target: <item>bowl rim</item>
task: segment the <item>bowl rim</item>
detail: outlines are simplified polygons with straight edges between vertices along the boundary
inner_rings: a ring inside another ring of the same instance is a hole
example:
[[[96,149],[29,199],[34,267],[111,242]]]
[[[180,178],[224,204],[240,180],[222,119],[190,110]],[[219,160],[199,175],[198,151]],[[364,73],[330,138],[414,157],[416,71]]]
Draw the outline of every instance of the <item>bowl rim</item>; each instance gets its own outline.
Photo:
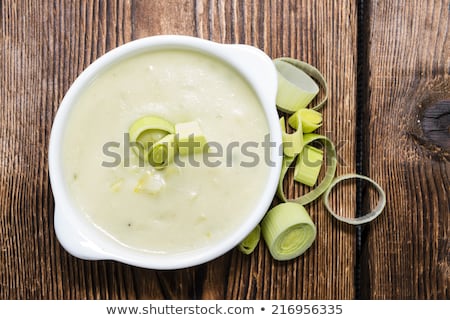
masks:
[[[122,45],[104,54],[87,67],[72,84],[60,104],[53,122],[48,150],[50,182],[55,201],[54,226],[56,235],[60,243],[68,252],[77,257],[89,260],[113,260],[139,267],[162,270],[171,270],[194,266],[210,261],[228,252],[241,242],[262,219],[270,206],[276,191],[281,170],[282,156],[279,151],[282,143],[280,126],[275,104],[277,88],[277,73],[271,59],[262,51],[256,47],[239,44],[223,44],[190,36],[172,35],[158,35],[135,40]],[[96,75],[119,61],[146,51],[169,49],[189,49],[211,55],[233,67],[249,84],[254,90],[261,103],[269,129],[270,140],[274,147],[270,149],[270,157],[274,164],[270,169],[265,188],[255,206],[242,226],[228,236],[224,240],[207,247],[183,253],[160,255],[129,248],[113,240],[76,208],[70,198],[70,194],[64,180],[62,152],[62,144],[65,125],[70,116],[70,112],[78,96]]]

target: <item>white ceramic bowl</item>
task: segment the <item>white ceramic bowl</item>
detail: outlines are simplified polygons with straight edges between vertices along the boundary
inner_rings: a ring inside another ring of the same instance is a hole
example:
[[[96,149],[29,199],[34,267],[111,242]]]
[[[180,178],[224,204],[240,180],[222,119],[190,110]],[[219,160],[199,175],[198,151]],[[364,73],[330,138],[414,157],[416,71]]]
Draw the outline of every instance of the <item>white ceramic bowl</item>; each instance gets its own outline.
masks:
[[[234,248],[261,220],[269,207],[275,193],[280,173],[282,158],[278,151],[281,144],[281,132],[275,105],[277,86],[277,74],[271,59],[262,51],[254,47],[243,45],[225,45],[197,38],[184,36],[165,35],[145,38],[128,43],[108,52],[93,63],[78,77],[68,91],[61,104],[54,121],[50,138],[49,155],[50,180],[55,200],[55,230],[60,243],[68,252],[77,257],[90,260],[114,260],[136,266],[155,269],[177,269],[197,265],[211,260]],[[223,241],[213,246],[196,250],[186,253],[161,255],[138,251],[124,246],[110,238],[94,225],[73,203],[63,176],[63,165],[62,148],[64,131],[72,109],[77,98],[97,74],[119,61],[146,51],[175,48],[195,50],[218,58],[237,70],[253,88],[260,100],[268,122],[271,140],[277,146],[271,149],[271,159],[275,164],[271,169],[264,191],[254,206],[246,221]]]

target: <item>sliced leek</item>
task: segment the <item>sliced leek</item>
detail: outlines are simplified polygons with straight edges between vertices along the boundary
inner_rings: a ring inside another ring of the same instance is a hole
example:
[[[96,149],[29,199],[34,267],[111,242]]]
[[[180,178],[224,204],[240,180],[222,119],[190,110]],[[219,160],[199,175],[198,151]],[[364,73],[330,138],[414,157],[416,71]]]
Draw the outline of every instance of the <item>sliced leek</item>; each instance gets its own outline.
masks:
[[[251,254],[254,251],[258,244],[260,239],[261,229],[260,225],[258,224],[242,242],[238,245],[238,249],[243,253],[249,255],[247,254]]]
[[[312,133],[303,135],[303,142],[305,146],[315,141],[321,141],[325,147],[326,153],[326,167],[325,176],[315,189],[301,196],[294,199],[289,199],[285,196],[283,185],[284,179],[289,168],[294,161],[296,157],[289,157],[285,156],[283,159],[281,174],[278,185],[277,192],[278,197],[285,202],[294,202],[303,205],[305,205],[313,201],[325,192],[333,180],[336,170],[337,163],[335,146],[327,137]]]
[[[177,138],[178,150],[181,155],[185,155],[195,153],[200,153],[204,151],[208,147],[206,139],[198,123],[194,121],[190,122],[180,123],[175,124],[175,131]]]
[[[307,63],[296,59],[285,57],[274,59],[274,63],[278,71],[278,78],[279,80],[277,98],[277,105],[280,110],[289,113],[293,113],[302,108],[305,108],[311,101],[309,93],[315,92],[315,88],[310,81],[317,81],[324,90],[324,96],[320,102],[315,106],[310,109],[319,110],[325,105],[328,98],[328,88],[327,83],[320,71],[314,67]],[[311,78],[305,80],[305,74]],[[290,63],[289,67],[285,66]],[[318,91],[317,91],[313,98],[314,98]],[[306,104],[304,103],[309,100]]]
[[[286,156],[289,157],[294,157],[300,153],[302,151],[303,147],[303,136],[301,128],[295,132],[290,134],[286,133],[286,130],[284,117],[283,116],[280,120],[280,124],[282,132],[283,151]]]
[[[379,216],[383,210],[385,206],[386,202],[386,196],[384,190],[373,180],[366,176],[357,174],[347,174],[335,178],[329,187],[323,195],[323,201],[325,206],[328,211],[332,216],[340,221],[353,225],[359,225],[367,223],[373,220]],[[379,195],[379,199],[377,205],[373,210],[366,214],[362,216],[354,218],[344,217],[337,214],[332,209],[329,203],[329,195],[333,188],[339,183],[343,181],[349,179],[360,179],[365,180],[372,184],[377,191]]]
[[[165,119],[155,116],[144,116],[135,121],[129,128],[129,139],[134,152],[141,158],[157,169],[162,169],[172,163],[177,152],[183,155],[202,152],[208,147],[206,139],[198,123],[194,121],[192,122],[178,123],[174,125]]]
[[[319,149],[312,146],[306,145],[303,149],[302,154],[301,152],[297,158],[297,163],[294,170],[294,180],[304,184],[311,187],[315,185],[317,181],[322,165],[323,161],[323,151]]]
[[[310,133],[322,126],[322,118],[323,118],[321,113],[315,110],[311,109],[300,109],[291,116],[289,117],[288,122],[290,126],[296,129],[301,125],[303,133]]]
[[[279,109],[288,113],[292,113],[302,108],[305,108],[315,97],[319,93],[319,88],[313,79],[300,68],[298,68],[292,64],[279,59],[273,60],[278,73],[278,90],[276,99],[276,103]]]
[[[295,203],[283,203],[276,206],[269,211],[264,218],[261,223],[262,234],[265,241],[273,258],[280,261],[289,260],[297,257],[304,253],[314,242],[316,235],[316,228],[308,213],[303,206]]]
[[[276,102],[279,110],[288,113],[293,113],[288,120],[288,124],[297,131],[291,134],[287,134],[284,118],[280,119],[283,143],[283,159],[281,173],[277,190],[277,196],[285,202],[276,206],[268,212],[261,223],[262,235],[274,259],[281,260],[288,260],[299,256],[312,245],[316,236],[316,229],[311,219],[303,206],[315,200],[323,194],[323,201],[326,208],[336,219],[351,224],[356,225],[369,222],[376,218],[382,211],[386,202],[386,197],[381,187],[369,178],[361,175],[351,174],[335,178],[337,160],[335,147],[331,140],[324,136],[312,133],[322,125],[323,116],[319,111],[325,104],[328,98],[328,89],[327,84],[323,76],[317,69],[306,63],[292,58],[280,58],[274,60],[278,75],[279,84]],[[375,209],[362,217],[354,218],[341,217],[332,210],[329,204],[329,194],[336,184],[344,180],[357,178],[366,180],[373,184],[379,194],[379,200]],[[291,165],[297,160],[294,170],[294,180],[312,187],[316,185],[324,160],[323,151],[310,144],[315,141],[322,141],[326,154],[326,167],[324,176],[318,185],[309,192],[294,199],[288,199],[283,190],[284,179]],[[323,99],[312,108],[307,108],[319,91],[317,83],[324,89]]]
[[[174,133],[175,129],[174,125],[168,121],[162,118],[155,116],[144,116],[135,121],[129,128],[129,139],[133,149],[136,154],[141,158],[145,158],[149,151],[152,145],[161,139],[168,134]]]
[[[153,144],[148,154],[148,163],[157,169],[162,169],[166,167],[173,162],[175,156],[176,150],[175,134],[168,134],[163,138]]]

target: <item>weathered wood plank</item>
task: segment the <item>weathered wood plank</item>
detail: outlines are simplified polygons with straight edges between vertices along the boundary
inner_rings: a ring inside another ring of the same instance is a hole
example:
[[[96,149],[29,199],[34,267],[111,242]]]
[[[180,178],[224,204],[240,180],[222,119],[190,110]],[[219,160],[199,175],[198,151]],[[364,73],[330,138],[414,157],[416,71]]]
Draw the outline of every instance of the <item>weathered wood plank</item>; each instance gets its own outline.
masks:
[[[369,175],[381,183],[388,197],[386,210],[381,217],[370,226],[367,245],[368,261],[366,270],[370,277],[365,284],[367,297],[378,299],[449,299],[449,248],[447,239],[449,223],[449,162],[445,158],[445,144],[440,145],[424,133],[422,126],[426,110],[435,102],[450,97],[449,59],[450,55],[449,26],[450,1],[446,0],[426,1],[379,1],[371,1],[370,9],[369,68],[369,99],[367,107],[368,139],[366,154]],[[449,131],[442,139],[450,139]]]
[[[149,23],[134,22],[135,35],[144,36],[162,33],[177,33],[190,34],[225,43],[245,43],[259,47],[272,56],[293,56],[313,63],[323,70],[330,82],[333,95],[326,113],[326,126],[322,132],[329,131],[330,138],[347,142],[339,152],[346,165],[339,168],[339,173],[354,171],[355,92],[356,8],[350,1],[334,6],[332,2],[312,4],[307,1],[278,2],[274,1],[236,1],[224,2],[196,1],[193,8],[168,1],[161,7],[145,2],[139,2],[139,10]],[[353,279],[354,257],[354,232],[352,228],[341,226],[327,216],[320,205],[312,205],[311,212],[319,227],[319,237],[316,246],[303,258],[289,263],[274,263],[263,244],[256,254],[246,258],[237,252],[232,253],[230,271],[227,264],[207,264],[206,269],[197,270],[206,273],[204,277],[191,270],[183,270],[178,273],[159,273],[166,293],[171,293],[170,297],[184,297],[195,290],[182,279],[214,279],[203,284],[203,297],[220,298],[223,290],[215,290],[218,283],[228,283],[226,298],[350,298],[354,296]],[[355,207],[350,194],[339,200],[345,211],[355,212]],[[327,19],[331,11],[336,13],[335,19]],[[333,50],[338,45],[342,46],[342,51]],[[300,191],[292,189],[291,196]],[[337,29],[346,31],[337,35]],[[191,24],[191,12],[195,20]],[[184,24],[184,28],[180,29],[180,24]],[[222,278],[228,274],[228,280]],[[178,8],[184,8],[181,13]]]
[[[273,57],[290,56],[302,59],[315,65],[323,71],[330,84],[331,99],[325,110],[325,127],[321,130],[342,146],[338,151],[342,160],[338,174],[355,171],[354,148],[355,143],[356,6],[353,1],[228,1],[84,1],[77,3],[62,1],[1,1],[0,89],[0,298],[38,298],[103,299],[140,298],[147,299],[170,298],[278,298],[293,299],[316,298],[354,298],[354,230],[331,219],[319,203],[308,208],[318,228],[318,239],[309,252],[297,260],[285,263],[274,263],[263,243],[250,258],[235,251],[199,267],[169,272],[157,272],[110,262],[87,262],[72,257],[59,246],[53,231],[53,200],[48,180],[47,151],[52,120],[62,98],[72,82],[84,68],[103,53],[129,40],[156,34],[187,34],[227,43],[244,43],[257,46]],[[354,213],[353,193],[335,199],[346,212]],[[288,178],[286,184],[291,186],[290,197],[302,191]]]
[[[274,58],[282,56],[289,56],[304,60],[318,67],[324,74],[330,85],[331,98],[324,112],[324,128],[320,131],[342,146],[338,151],[342,161],[338,169],[338,174],[355,171],[355,131],[356,119],[355,110],[356,86],[355,82],[356,72],[356,5],[351,1],[322,1],[318,2],[302,1],[255,1],[247,2],[243,10],[245,19],[234,25],[234,34],[244,35],[239,41],[257,46]],[[232,255],[232,262],[228,285],[227,297],[245,299],[309,299],[317,298],[326,299],[338,298],[345,299],[354,297],[354,264],[355,235],[354,229],[339,224],[332,220],[320,203],[315,203],[308,208],[318,228],[318,237],[315,244],[304,256],[292,261],[280,263],[273,261],[263,242],[253,256],[246,257],[236,252]],[[336,200],[344,211],[355,212],[356,206],[350,199],[356,195],[349,193]],[[301,191],[293,182],[291,175],[286,179],[290,197],[298,196]],[[329,19],[331,12],[334,19]]]
[[[154,271],[143,270],[111,262],[88,262],[79,260],[66,253],[57,242],[53,229],[53,200],[48,179],[47,150],[52,121],[60,101],[72,82],[85,67],[106,51],[131,39],[131,3],[127,1],[84,1],[76,4],[65,1],[2,1],[1,12],[0,73],[1,80],[0,93],[0,234],[0,299],[37,298],[55,299],[60,298],[82,299],[157,298],[163,297]]]

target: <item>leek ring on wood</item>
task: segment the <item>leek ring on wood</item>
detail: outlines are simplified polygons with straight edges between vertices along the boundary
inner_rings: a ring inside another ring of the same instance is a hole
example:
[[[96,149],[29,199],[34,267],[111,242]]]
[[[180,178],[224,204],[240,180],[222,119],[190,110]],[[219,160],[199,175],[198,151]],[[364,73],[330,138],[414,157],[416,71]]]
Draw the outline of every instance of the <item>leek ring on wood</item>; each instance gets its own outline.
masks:
[[[357,174],[347,174],[335,178],[323,195],[323,199],[325,207],[330,213],[334,217],[340,221],[353,225],[359,225],[370,222],[379,216],[383,210],[385,206],[386,202],[386,196],[384,190],[373,180],[366,176]],[[354,218],[350,218],[341,216],[335,213],[331,208],[329,204],[329,195],[332,189],[339,183],[343,181],[349,179],[362,179],[367,181],[371,183],[377,191],[379,195],[379,200],[377,206],[370,212],[362,216]]]
[[[313,109],[305,108],[306,109],[301,109],[296,112],[291,116],[289,117],[288,121],[289,125],[297,130],[300,125],[303,133],[310,133],[322,126],[322,121],[323,117],[321,113]]]
[[[297,158],[297,162],[294,169],[294,180],[309,186],[311,187],[315,185],[317,181],[322,165],[323,161],[323,151],[307,144]]]
[[[295,199],[287,199],[283,187],[283,182],[286,174],[290,166],[294,161],[296,157],[289,157],[285,156],[283,159],[281,174],[278,185],[277,192],[278,197],[285,202],[294,202],[303,205],[305,205],[315,200],[326,191],[333,180],[335,175],[337,164],[336,152],[335,147],[331,140],[324,136],[312,133],[303,135],[303,141],[304,145],[307,145],[314,141],[321,141],[324,145],[326,152],[326,167],[325,176],[316,188],[309,192]]]
[[[296,203],[283,203],[276,206],[269,211],[261,222],[262,233],[265,241],[273,258],[280,261],[293,259],[301,255],[311,246],[315,239],[316,235],[316,228],[308,213],[303,206]]]
[[[303,135],[302,131],[301,124],[299,129],[293,133],[289,134],[286,131],[284,116],[280,120],[280,124],[282,132],[283,152],[285,156],[290,157],[294,157],[302,151],[303,147]]]
[[[319,70],[307,63],[296,59],[285,57],[279,58],[273,60],[278,72],[278,81],[279,81],[277,97],[277,105],[280,110],[289,113],[293,113],[302,108],[304,108],[312,101],[319,91],[317,84],[318,83],[324,88],[324,98],[316,105],[310,109],[319,110],[325,105],[328,98],[328,85],[322,74]]]

